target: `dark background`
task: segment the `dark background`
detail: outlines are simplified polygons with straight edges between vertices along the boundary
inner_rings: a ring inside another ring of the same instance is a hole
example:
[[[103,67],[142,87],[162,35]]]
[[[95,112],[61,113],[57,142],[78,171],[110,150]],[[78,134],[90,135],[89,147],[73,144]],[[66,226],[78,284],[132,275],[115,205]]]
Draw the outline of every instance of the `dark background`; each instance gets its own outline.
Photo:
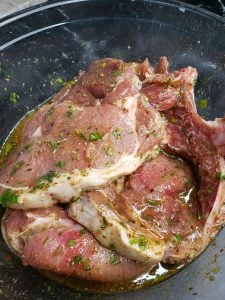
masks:
[[[225,17],[225,0],[204,0],[206,1],[198,0],[183,0],[183,2],[190,4],[195,5],[199,7],[207,9],[212,11],[213,12]]]

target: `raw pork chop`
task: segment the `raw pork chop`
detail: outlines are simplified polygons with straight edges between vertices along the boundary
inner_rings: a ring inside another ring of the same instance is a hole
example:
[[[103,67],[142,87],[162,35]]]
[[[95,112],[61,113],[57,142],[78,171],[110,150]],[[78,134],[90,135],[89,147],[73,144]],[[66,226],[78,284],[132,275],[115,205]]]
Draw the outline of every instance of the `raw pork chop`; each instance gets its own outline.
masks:
[[[194,96],[194,85],[197,79],[197,72],[194,68],[188,67],[171,73],[165,72],[161,75],[157,74],[148,80],[143,91],[147,96],[151,105],[156,109],[161,109],[162,105],[160,101],[156,96],[153,101],[152,93],[157,89],[167,90],[168,94],[164,102],[171,104],[164,110],[164,114],[168,122],[167,127],[168,139],[169,143],[167,145],[166,150],[173,154],[185,157],[192,162],[197,171],[199,184],[198,199],[201,205],[201,212],[204,225],[202,236],[202,243],[199,249],[198,253],[202,251],[215,236],[218,232],[224,222],[224,214],[225,168],[225,163],[224,159],[225,155],[224,147],[225,143],[225,119],[217,119],[214,121],[206,121],[200,117],[197,113]],[[176,254],[178,258],[184,250],[181,248]],[[168,258],[172,255],[173,251],[167,254]],[[174,102],[174,94],[177,94],[176,100]],[[158,97],[162,98],[160,92]],[[158,107],[155,104],[160,103]],[[171,98],[169,95],[171,91]]]
[[[140,93],[141,82],[134,72],[134,67],[119,60],[105,59],[92,64],[89,71],[81,75],[75,87],[71,84],[53,98],[53,102],[45,105],[31,116],[26,123],[22,132],[21,143],[16,152],[11,155],[6,165],[0,172],[1,203],[5,206],[23,209],[29,208],[48,207],[58,202],[67,202],[75,200],[82,190],[103,186],[120,176],[131,173],[139,167],[146,158],[158,155],[158,145],[165,142],[165,119],[146,102],[146,97]],[[85,101],[76,90],[82,88],[96,99],[95,103],[91,100]],[[144,65],[139,65],[139,73],[144,71]]]
[[[169,190],[161,186],[160,178],[154,176],[160,171],[161,167],[165,168],[170,165],[166,161],[156,164],[156,169],[152,168],[148,171],[149,164],[155,163],[160,157],[155,158],[152,162],[145,165],[137,175],[130,175],[138,177],[136,186],[137,190],[133,189],[132,185],[133,179],[131,179],[131,189],[126,187],[116,196],[112,192],[108,193],[106,189],[89,193],[81,196],[79,200],[70,206],[69,215],[75,218],[89,229],[101,243],[108,247],[113,244],[117,251],[132,259],[154,263],[160,260],[168,262],[175,262],[193,258],[202,251],[218,231],[224,219],[224,211],[225,169],[223,148],[224,144],[224,120],[217,120],[213,122],[205,122],[197,113],[194,98],[194,84],[197,78],[197,73],[194,68],[189,67],[170,73],[168,71],[168,64],[163,57],[158,67],[158,73],[154,72],[144,81],[141,92],[146,95],[151,106],[155,109],[163,112],[167,120],[167,133],[168,143],[163,149],[169,153],[183,157],[189,160],[197,170],[198,186],[193,187],[189,190],[193,193],[193,200],[186,206],[180,206],[179,198],[187,192],[184,188],[180,190],[175,188],[182,187],[178,181],[191,177],[173,170],[172,173],[178,174],[171,181],[170,186],[177,192],[169,197]],[[146,193],[149,194],[148,185],[155,191],[152,196],[150,192],[150,200],[160,206],[150,211],[146,202]],[[175,214],[175,224],[174,229],[166,226],[169,218]],[[98,229],[105,220],[109,224],[103,232]],[[143,178],[147,185],[143,188],[139,177]],[[158,208],[164,207],[163,214],[158,213]],[[143,221],[145,217],[149,218],[150,222]],[[158,188],[160,192],[156,193],[154,188]],[[95,223],[90,221],[95,217]]]
[[[133,262],[126,259],[114,252],[102,247],[93,237],[90,233],[77,223],[69,218],[61,207],[55,206],[51,208],[28,210],[26,211],[9,209],[5,214],[2,224],[3,235],[9,247],[21,257],[24,265],[30,265],[38,269],[52,271],[60,274],[77,277],[90,280],[108,282],[125,281],[130,280],[147,271],[150,267]]]

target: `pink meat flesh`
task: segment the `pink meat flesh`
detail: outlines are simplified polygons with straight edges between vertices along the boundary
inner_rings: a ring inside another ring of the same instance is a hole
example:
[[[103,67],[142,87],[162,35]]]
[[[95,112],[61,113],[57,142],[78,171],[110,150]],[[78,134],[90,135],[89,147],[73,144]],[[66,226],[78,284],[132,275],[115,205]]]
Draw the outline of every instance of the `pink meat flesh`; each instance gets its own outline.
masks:
[[[21,252],[19,253],[25,266],[26,264],[42,270],[47,270],[66,275],[90,280],[107,282],[124,281],[130,280],[148,270],[148,267],[125,259],[114,252],[101,246],[87,230],[74,221],[70,220],[65,212],[62,208],[56,206],[51,208],[22,211],[14,210],[9,210],[4,220],[4,229],[7,233],[8,241],[10,245],[10,237],[16,235],[21,244]],[[38,218],[45,218],[48,223],[40,227],[40,225],[35,225],[35,221],[37,222]],[[53,216],[55,219],[53,222]]]

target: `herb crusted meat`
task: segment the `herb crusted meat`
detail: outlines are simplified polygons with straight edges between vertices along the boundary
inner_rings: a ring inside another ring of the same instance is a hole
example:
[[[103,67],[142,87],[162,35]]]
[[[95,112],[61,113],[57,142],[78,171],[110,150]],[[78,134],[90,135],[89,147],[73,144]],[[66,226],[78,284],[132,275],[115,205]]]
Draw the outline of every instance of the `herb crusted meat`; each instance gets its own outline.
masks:
[[[0,171],[0,202],[7,208],[2,224],[3,235],[10,248],[21,257],[23,263],[37,268],[84,279],[107,282],[124,281],[130,280],[150,270],[158,263],[184,263],[191,260],[202,252],[219,230],[225,218],[224,204],[225,176],[225,119],[217,119],[213,121],[205,121],[197,113],[194,96],[194,89],[197,73],[196,68],[188,67],[170,72],[167,58],[162,56],[154,69],[146,58],[144,62],[126,63],[118,59],[106,58],[93,62],[87,72],[80,72],[79,76],[66,84],[49,102],[33,113],[26,121],[21,134],[21,142]]]

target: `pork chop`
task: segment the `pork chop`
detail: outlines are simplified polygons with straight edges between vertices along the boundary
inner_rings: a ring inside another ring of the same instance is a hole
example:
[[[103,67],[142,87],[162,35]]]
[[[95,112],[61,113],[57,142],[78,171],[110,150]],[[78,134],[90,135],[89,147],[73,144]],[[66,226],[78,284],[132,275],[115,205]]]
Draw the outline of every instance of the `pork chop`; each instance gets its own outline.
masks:
[[[52,271],[67,276],[72,276],[88,280],[108,282],[114,282],[131,280],[149,270],[149,266],[130,261],[116,253],[101,246],[87,230],[76,222],[69,219],[63,208],[54,206],[46,209],[22,210],[7,210],[3,219],[2,226],[3,235],[8,245],[22,260],[24,265],[30,265],[38,269]]]
[[[75,200],[79,195],[81,191],[106,185],[118,177],[131,173],[139,167],[146,158],[153,157],[158,154],[158,145],[165,142],[165,119],[146,102],[146,97],[140,93],[141,83],[138,77],[133,71],[133,67],[118,60],[105,59],[92,64],[88,72],[80,76],[76,86],[70,88],[72,94],[64,93],[54,97],[52,103],[46,104],[29,118],[22,132],[21,143],[18,148],[10,157],[6,165],[0,172],[0,189],[2,193],[0,200],[3,205],[21,209],[47,207],[59,202],[69,202]],[[93,97],[105,97],[99,101],[88,105],[83,103],[83,99],[79,102],[78,96],[73,93],[77,85],[91,93]],[[100,69],[103,75],[99,77]],[[69,100],[65,99],[70,94]]]

